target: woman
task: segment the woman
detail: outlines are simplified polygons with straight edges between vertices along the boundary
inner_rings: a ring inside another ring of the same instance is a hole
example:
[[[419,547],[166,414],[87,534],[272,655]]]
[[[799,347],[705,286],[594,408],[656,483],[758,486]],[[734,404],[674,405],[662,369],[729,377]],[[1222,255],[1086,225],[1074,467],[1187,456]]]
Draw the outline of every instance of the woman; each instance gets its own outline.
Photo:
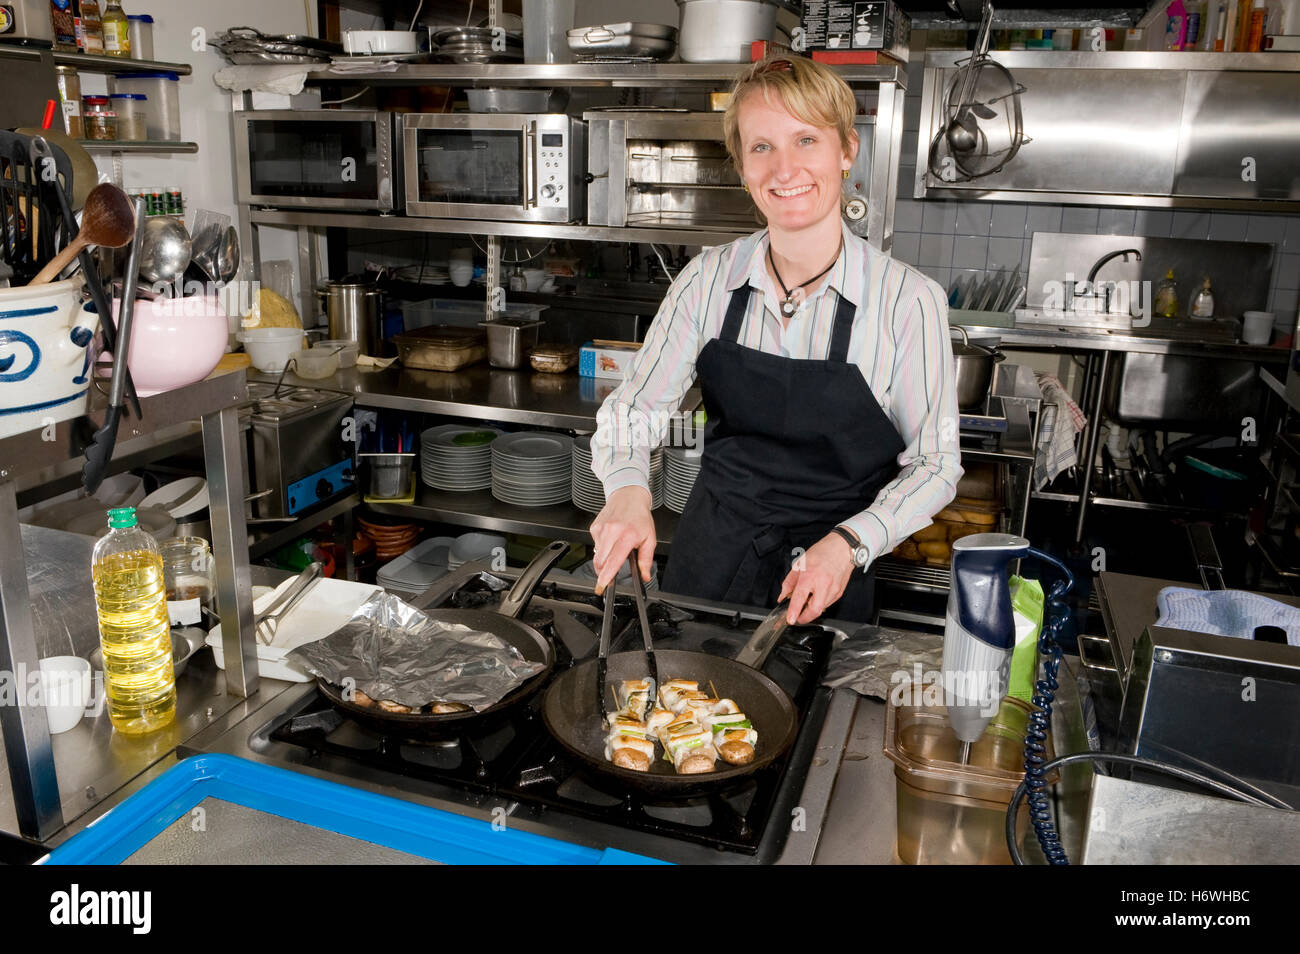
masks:
[[[788,597],[790,623],[808,623],[823,615],[869,623],[875,587],[869,564],[923,526],[953,498],[961,471],[957,438],[957,411],[945,296],[937,283],[872,248],[846,228],[841,215],[842,186],[858,150],[853,92],[832,70],[801,57],[758,62],[739,78],[723,121],[727,148],[768,229],[698,255],[677,276],[626,379],[603,403],[592,443],[593,469],[605,486],[606,504],[591,526],[599,591],[612,580],[635,548],[644,579],[650,576],[656,539],[648,481],[649,453],[666,434],[668,417],[697,376],[708,416],[699,478],[683,513],[662,583],[665,591],[742,604],[769,606]]]

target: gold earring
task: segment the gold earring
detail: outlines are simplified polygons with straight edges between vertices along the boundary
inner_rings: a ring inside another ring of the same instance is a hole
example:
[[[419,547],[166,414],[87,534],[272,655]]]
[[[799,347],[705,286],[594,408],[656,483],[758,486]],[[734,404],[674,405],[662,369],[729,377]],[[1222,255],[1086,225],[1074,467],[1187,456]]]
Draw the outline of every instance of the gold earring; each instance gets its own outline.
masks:
[[[850,170],[842,170],[842,178],[847,181],[850,177]]]
[[[747,184],[747,183],[742,181],[742,187],[747,194],[749,192],[749,188]]]

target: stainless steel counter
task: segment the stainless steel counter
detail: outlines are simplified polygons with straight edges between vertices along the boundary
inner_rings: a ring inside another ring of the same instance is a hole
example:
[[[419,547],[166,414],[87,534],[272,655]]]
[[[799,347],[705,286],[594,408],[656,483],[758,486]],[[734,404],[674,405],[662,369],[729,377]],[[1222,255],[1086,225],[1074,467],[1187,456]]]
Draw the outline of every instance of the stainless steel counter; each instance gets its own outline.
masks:
[[[1283,348],[1221,342],[1204,342],[1181,337],[1143,333],[1141,329],[1130,331],[1108,331],[1060,326],[1022,324],[1016,327],[964,325],[971,338],[1000,338],[1003,346],[1028,350],[1111,351],[1138,353],[1179,355],[1210,358],[1227,358],[1264,363],[1286,363],[1290,352]]]

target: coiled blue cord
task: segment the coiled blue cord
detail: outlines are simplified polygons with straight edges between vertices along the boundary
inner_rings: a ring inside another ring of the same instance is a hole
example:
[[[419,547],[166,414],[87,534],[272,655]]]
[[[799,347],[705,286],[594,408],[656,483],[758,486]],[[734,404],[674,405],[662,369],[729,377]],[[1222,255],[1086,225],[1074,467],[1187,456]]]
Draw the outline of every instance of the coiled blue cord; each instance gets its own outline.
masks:
[[[1032,700],[1034,709],[1030,716],[1025,741],[1025,783],[1031,823],[1044,855],[1050,865],[1068,865],[1069,861],[1053,821],[1045,782],[1046,747],[1052,707],[1059,684],[1057,676],[1063,657],[1058,636],[1071,611],[1064,598],[1074,586],[1074,579],[1068,568],[1055,557],[1031,547],[1027,554],[1054,567],[1062,574],[1062,578],[1052,584],[1045,601],[1045,613],[1037,648],[1045,659],[1043,678],[1036,681]]]

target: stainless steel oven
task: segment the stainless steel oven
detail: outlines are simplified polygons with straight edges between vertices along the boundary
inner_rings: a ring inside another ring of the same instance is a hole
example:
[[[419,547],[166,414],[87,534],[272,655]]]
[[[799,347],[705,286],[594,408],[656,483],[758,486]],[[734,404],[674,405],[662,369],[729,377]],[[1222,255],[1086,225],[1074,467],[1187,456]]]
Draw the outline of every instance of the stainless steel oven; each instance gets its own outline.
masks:
[[[400,210],[403,199],[398,115],[374,110],[272,110],[235,112],[234,117],[238,199],[243,203],[301,208],[393,211]]]
[[[587,130],[581,120],[561,114],[407,114],[403,120],[403,151],[406,174],[406,208],[409,215],[430,217],[565,223],[581,220],[585,210],[584,160]]]

